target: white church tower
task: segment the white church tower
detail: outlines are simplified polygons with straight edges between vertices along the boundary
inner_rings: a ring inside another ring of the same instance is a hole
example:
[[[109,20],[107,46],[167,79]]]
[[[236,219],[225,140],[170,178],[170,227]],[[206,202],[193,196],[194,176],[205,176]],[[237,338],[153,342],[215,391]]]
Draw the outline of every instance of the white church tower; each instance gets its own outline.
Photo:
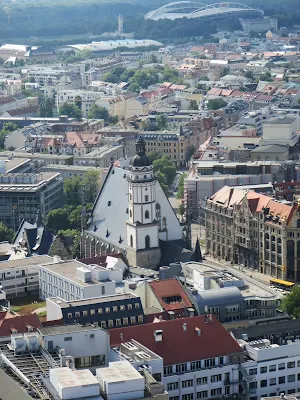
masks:
[[[145,143],[143,139],[139,138],[136,144],[137,154],[132,158],[128,176],[128,219],[126,222],[126,253],[128,261],[130,265],[153,269],[159,264],[161,253],[159,245],[159,223],[156,218],[156,194],[155,185],[156,179],[153,172],[153,167],[145,152]]]

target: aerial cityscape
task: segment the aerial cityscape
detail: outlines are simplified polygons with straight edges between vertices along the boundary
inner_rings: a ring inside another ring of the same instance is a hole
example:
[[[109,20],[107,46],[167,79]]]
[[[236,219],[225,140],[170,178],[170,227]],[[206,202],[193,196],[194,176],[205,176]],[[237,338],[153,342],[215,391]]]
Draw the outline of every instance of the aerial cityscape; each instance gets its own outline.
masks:
[[[300,0],[245,1],[237,2],[146,0],[0,0],[0,400],[300,400]]]

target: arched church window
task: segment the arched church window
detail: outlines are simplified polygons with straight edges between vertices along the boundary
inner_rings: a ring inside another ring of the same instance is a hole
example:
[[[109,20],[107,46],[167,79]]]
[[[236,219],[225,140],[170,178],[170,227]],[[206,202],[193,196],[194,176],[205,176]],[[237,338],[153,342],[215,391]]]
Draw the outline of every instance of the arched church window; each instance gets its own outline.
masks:
[[[149,200],[149,196],[147,195],[145,195],[145,202],[148,202]]]
[[[130,235],[130,247],[133,247],[133,237],[134,236]]]
[[[148,234],[145,238],[145,248],[148,249],[150,248],[150,237]]]
[[[147,209],[145,212],[145,219],[149,219],[149,212]]]
[[[300,219],[298,219],[297,222],[297,228],[300,228]]]
[[[159,229],[161,229],[161,208],[159,203],[156,203],[156,220],[158,221],[159,225]]]
[[[166,228],[166,217],[163,217],[162,220],[162,229],[165,230]]]
[[[130,218],[132,218],[132,210],[130,210]]]

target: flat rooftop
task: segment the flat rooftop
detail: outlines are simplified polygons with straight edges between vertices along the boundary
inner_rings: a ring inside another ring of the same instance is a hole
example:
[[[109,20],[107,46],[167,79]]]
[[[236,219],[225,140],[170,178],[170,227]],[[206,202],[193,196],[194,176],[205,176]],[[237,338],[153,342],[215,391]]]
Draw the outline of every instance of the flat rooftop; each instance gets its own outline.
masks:
[[[85,282],[79,279],[75,276],[76,274],[76,269],[78,268],[82,268],[87,269],[87,265],[80,262],[76,260],[71,260],[73,261],[62,261],[57,263],[45,264],[40,266],[45,269],[46,269],[59,276],[62,276],[77,284],[81,286],[88,287],[88,286],[100,284],[100,282],[96,280],[92,279],[88,282]],[[91,271],[90,268],[89,271]]]
[[[61,155],[38,153],[31,153],[23,152],[7,151],[3,151],[5,152],[1,152],[1,157],[6,157],[6,158],[10,157],[23,158],[25,157],[29,159],[55,159],[64,161],[73,159],[73,156],[65,155]]]
[[[51,369],[50,376],[54,375],[59,384],[60,388],[65,389],[63,388],[68,388],[94,385],[99,386],[99,383],[96,377],[92,373],[89,369],[77,370],[72,370],[68,367],[57,368]]]
[[[296,118],[291,116],[283,116],[281,117],[277,117],[271,118],[266,121],[265,120],[265,124],[290,124],[294,122],[295,122]]]
[[[87,172],[91,170],[99,172],[103,172],[107,169],[105,168],[98,167],[92,166],[72,165],[60,164],[49,164],[47,165],[42,167],[43,170],[63,170],[76,171],[80,171]]]
[[[28,158],[16,158],[8,159],[4,157],[0,157],[1,162],[2,161],[5,161],[6,173],[12,172],[15,169],[24,165],[28,164],[30,161],[30,159]]]
[[[206,276],[208,272],[213,272],[217,274],[221,272],[230,274],[233,278],[234,281],[234,277],[240,280],[243,280],[245,284],[245,288],[240,288],[241,295],[245,298],[251,298],[255,297],[259,299],[264,299],[269,300],[273,299],[276,300],[280,298],[277,292],[273,291],[272,289],[265,285],[261,283],[256,281],[256,280],[236,271],[232,272],[225,269],[221,270],[205,264],[189,262],[183,264],[183,271],[185,268],[192,269],[196,269],[202,273]],[[223,288],[219,288],[221,289],[216,290],[223,290]]]
[[[109,367],[105,368],[98,369],[97,371],[107,383],[115,383],[139,379],[140,380],[144,379],[138,371],[127,361],[118,361],[109,363]]]
[[[78,332],[87,331],[99,330],[103,329],[97,326],[91,325],[69,324],[71,325],[64,325],[48,327],[39,328],[37,329],[40,334],[44,336],[47,335],[53,335]]]
[[[79,300],[66,301],[58,297],[54,297],[47,300],[49,300],[56,304],[60,306],[60,308],[68,308],[71,306],[75,307],[77,306],[90,305],[102,303],[105,303],[113,301],[119,301],[131,299],[136,299],[139,297],[133,294],[118,294],[116,295],[106,296],[102,297],[94,298]]]
[[[25,258],[12,260],[2,261],[0,263],[0,270],[4,270],[14,268],[19,268],[33,266],[39,266],[37,265],[53,262],[53,258],[47,255],[41,255],[37,256],[27,257]]]
[[[0,191],[9,192],[35,192],[39,190],[44,186],[49,183],[53,180],[60,177],[60,174],[57,172],[42,172],[38,174],[28,173],[20,174],[22,173],[8,173],[0,175]]]

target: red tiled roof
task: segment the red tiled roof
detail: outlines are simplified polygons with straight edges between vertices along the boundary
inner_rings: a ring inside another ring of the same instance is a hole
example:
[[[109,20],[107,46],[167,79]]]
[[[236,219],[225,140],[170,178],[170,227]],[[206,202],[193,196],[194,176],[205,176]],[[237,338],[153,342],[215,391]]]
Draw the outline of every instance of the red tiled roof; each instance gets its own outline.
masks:
[[[163,309],[167,311],[173,311],[190,307],[192,307],[192,304],[183,289],[181,285],[177,279],[169,279],[165,280],[162,280],[150,282],[149,285],[154,293]],[[176,296],[180,297],[183,301],[175,301],[169,302],[165,299]]]
[[[67,142],[67,143],[75,146],[78,148],[84,148],[86,147],[82,140],[80,136],[77,132],[67,132],[65,138],[65,142]]]
[[[163,358],[164,365],[168,365],[218,357],[241,352],[241,348],[238,344],[214,316],[211,323],[206,323],[204,316],[191,317],[158,322],[154,323],[120,328],[109,329],[111,346],[117,346],[124,342],[134,339],[154,352]],[[155,342],[154,333],[157,330],[162,330],[162,342]],[[199,336],[196,330],[198,328],[202,331]],[[186,323],[186,332],[182,327]]]
[[[0,337],[6,337],[11,335],[13,329],[17,330],[17,333],[24,333],[28,332],[28,326],[34,327],[34,331],[42,326],[37,314],[33,313],[35,314],[30,314],[21,316],[17,316],[14,318],[4,319],[4,320],[1,325],[0,330]]]
[[[95,257],[79,259],[78,261],[79,261],[87,265],[96,264],[96,265],[100,265],[106,263],[106,260],[107,256],[108,256],[121,259],[127,266],[129,264],[122,253],[113,253],[107,255]]]

